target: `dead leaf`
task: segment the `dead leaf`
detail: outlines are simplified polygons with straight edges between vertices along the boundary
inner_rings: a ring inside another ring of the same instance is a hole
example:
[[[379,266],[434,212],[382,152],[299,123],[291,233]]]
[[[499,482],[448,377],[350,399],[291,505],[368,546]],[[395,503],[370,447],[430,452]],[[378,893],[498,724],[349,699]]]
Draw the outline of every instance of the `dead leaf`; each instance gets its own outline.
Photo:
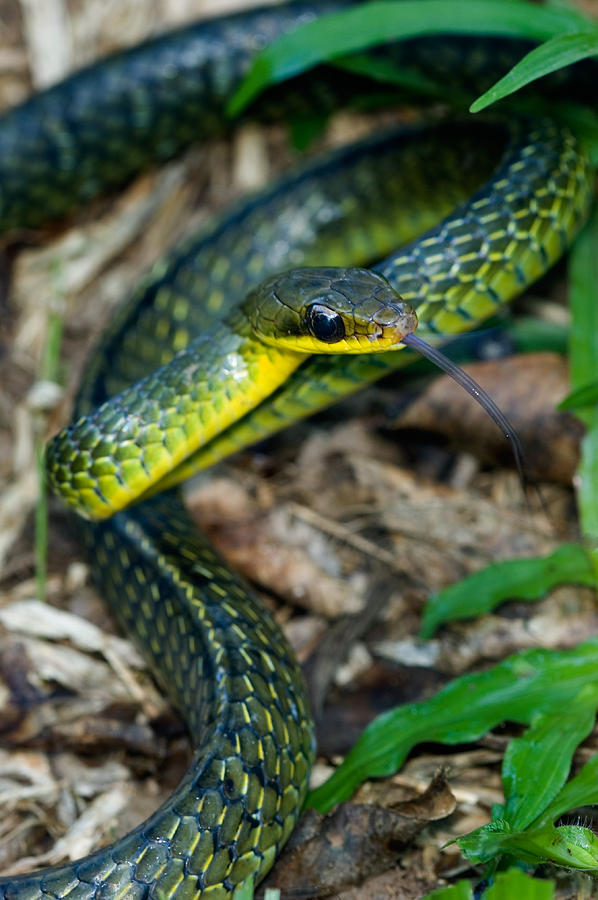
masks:
[[[442,774],[436,777],[425,792],[415,800],[389,807],[342,803],[330,814],[322,816],[311,809],[304,815],[283,853],[274,873],[267,879],[266,887],[279,887],[283,896],[287,893],[294,898],[308,898],[336,896],[343,887],[360,884],[366,879],[395,865],[401,854],[401,848],[410,843],[429,821],[449,815],[454,809],[456,803]]]

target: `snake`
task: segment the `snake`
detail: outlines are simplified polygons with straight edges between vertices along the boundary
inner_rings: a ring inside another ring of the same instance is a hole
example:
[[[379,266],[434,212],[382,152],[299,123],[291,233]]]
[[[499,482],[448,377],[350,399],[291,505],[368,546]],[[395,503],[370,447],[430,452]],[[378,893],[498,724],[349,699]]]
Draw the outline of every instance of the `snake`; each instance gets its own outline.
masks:
[[[565,251],[588,215],[593,177],[586,152],[572,132],[548,118],[513,114],[477,122],[436,119],[380,131],[356,144],[325,152],[233,207],[160,260],[117,312],[87,364],[71,424],[49,442],[46,452],[47,480],[75,511],[95,582],[126,633],[140,645],[151,667],[184,718],[193,746],[192,762],[175,792],[154,814],[128,834],[80,860],[27,875],[0,878],[0,898],[227,900],[265,876],[292,831],[303,806],[315,752],[314,729],[302,673],[281,630],[251,588],[225,564],[192,521],[180,497],[183,479],[404,365],[412,353],[404,344],[416,328],[432,342],[476,326],[545,272]],[[190,142],[227,134],[225,107],[257,52],[280,34],[352,4],[343,0],[295,1],[200,22],[95,63],[6,113],[0,123],[0,226],[6,234],[29,232],[122,184],[139,171],[174,156]],[[445,79],[448,71],[465,85],[492,77],[492,66],[522,53],[522,44],[498,40],[471,44],[444,36],[383,47],[385,56]],[[361,78],[330,69],[270,91],[251,113],[267,123],[286,110],[326,112],[351,99]]]

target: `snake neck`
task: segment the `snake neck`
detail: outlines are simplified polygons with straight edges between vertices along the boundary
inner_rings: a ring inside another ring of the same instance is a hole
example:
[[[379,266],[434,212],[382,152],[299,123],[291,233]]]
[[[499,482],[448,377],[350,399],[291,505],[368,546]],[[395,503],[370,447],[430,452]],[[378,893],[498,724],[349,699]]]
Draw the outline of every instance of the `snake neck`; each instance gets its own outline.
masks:
[[[168,364],[111,399],[63,431],[47,446],[46,463],[49,481],[66,502],[85,518],[103,519],[124,508],[149,492],[190,455],[252,409],[287,379],[305,358],[304,354],[268,346],[255,337],[244,317],[237,314],[195,339]]]

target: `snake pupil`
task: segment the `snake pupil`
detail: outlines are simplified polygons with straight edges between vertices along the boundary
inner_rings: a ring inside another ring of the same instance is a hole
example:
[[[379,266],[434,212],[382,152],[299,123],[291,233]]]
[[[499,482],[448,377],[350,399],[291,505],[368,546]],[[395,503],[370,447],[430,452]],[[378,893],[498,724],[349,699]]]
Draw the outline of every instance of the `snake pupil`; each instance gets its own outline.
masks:
[[[335,343],[342,340],[345,336],[345,326],[342,317],[337,313],[325,306],[314,304],[307,309],[306,316],[306,321],[310,332],[316,339],[326,343]]]

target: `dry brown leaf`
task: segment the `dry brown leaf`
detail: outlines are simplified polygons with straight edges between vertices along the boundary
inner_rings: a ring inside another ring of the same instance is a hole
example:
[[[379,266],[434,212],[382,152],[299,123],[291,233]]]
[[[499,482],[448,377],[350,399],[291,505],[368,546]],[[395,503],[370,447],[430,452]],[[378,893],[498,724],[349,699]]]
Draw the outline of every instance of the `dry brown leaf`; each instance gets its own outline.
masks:
[[[319,897],[336,896],[343,887],[358,884],[396,864],[401,854],[401,847],[409,843],[429,821],[449,815],[454,810],[455,802],[443,776],[439,774],[421,796],[392,808],[344,803],[326,816],[321,816],[311,809],[304,815],[289,842],[274,873],[267,879],[266,886],[280,888],[281,892],[289,891],[293,897]]]

